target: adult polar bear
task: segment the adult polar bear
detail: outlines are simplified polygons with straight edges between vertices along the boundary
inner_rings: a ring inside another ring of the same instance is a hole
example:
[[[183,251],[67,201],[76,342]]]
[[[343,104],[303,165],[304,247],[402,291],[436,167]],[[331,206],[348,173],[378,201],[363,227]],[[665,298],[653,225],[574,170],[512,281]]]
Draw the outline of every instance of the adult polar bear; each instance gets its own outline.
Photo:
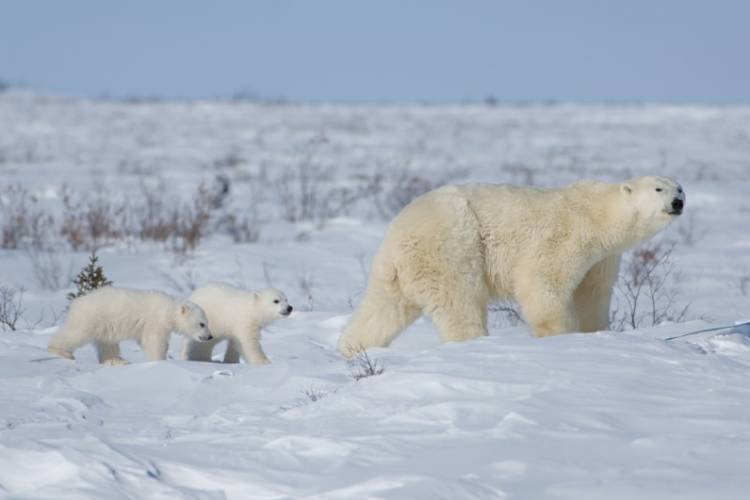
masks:
[[[459,341],[486,335],[487,303],[493,299],[514,299],[520,304],[524,317],[537,337],[576,331],[588,332],[608,329],[610,300],[623,252],[649,239],[669,224],[682,212],[686,197],[680,185],[669,178],[649,176],[636,178],[621,184],[585,182],[550,190],[484,184],[444,187],[421,196],[405,207],[394,219],[374,260],[366,293],[339,340],[339,350],[348,357],[368,347],[385,346],[423,313],[429,315],[445,341]]]

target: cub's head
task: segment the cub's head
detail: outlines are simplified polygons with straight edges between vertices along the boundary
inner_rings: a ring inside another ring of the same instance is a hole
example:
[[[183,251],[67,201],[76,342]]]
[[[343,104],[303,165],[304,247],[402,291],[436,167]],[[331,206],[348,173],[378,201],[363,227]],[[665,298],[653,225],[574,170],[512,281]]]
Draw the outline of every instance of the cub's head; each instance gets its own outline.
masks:
[[[284,293],[277,289],[273,288],[268,288],[263,290],[258,291],[253,293],[253,299],[256,305],[255,310],[260,316],[262,324],[268,324],[280,318],[289,316],[294,309],[289,303]]]
[[[685,206],[686,196],[680,184],[673,180],[665,177],[651,176],[634,178],[620,185],[621,193],[628,199],[628,204],[640,217],[645,223],[652,226],[656,230],[663,228],[681,214]]]
[[[177,330],[181,333],[192,339],[200,341],[205,341],[212,340],[213,337],[208,327],[208,321],[202,308],[193,302],[187,301],[183,301],[179,306],[176,315],[176,320]]]

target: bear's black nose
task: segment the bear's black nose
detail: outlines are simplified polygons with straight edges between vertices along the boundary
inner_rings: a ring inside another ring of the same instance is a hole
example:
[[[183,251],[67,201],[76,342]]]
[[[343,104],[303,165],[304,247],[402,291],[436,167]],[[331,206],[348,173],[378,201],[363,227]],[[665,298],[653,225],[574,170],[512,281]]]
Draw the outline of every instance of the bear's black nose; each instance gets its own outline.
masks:
[[[291,313],[293,310],[293,308],[290,304],[287,308],[286,312],[289,313]]]
[[[672,206],[673,210],[677,211],[681,211],[683,209],[684,205],[684,204],[683,200],[675,198],[672,202]]]

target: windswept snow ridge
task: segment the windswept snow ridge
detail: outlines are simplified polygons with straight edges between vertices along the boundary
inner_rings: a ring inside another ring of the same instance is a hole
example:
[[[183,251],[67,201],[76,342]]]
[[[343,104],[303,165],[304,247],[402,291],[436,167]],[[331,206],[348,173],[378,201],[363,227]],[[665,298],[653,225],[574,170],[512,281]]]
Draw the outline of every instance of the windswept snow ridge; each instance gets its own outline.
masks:
[[[717,498],[742,498],[746,491],[747,448],[750,444],[747,414],[750,343],[745,336],[717,336],[704,342],[664,341],[658,338],[704,324],[672,325],[620,334],[606,333],[533,339],[522,329],[502,329],[487,338],[461,344],[437,345],[430,325],[423,321],[409,332],[410,343],[370,352],[386,368],[383,374],[354,382],[345,363],[334,350],[334,330],[326,327],[321,314],[299,313],[290,319],[283,336],[269,336],[268,345],[274,364],[263,366],[170,361],[107,367],[96,365],[93,348],[77,363],[48,357],[44,349],[47,335],[30,332],[5,335],[0,357],[3,402],[0,483],[7,494],[29,498],[80,498],[102,492],[113,498],[456,498],[460,499],[525,498]],[[124,355],[138,361],[139,353],[133,345]]]

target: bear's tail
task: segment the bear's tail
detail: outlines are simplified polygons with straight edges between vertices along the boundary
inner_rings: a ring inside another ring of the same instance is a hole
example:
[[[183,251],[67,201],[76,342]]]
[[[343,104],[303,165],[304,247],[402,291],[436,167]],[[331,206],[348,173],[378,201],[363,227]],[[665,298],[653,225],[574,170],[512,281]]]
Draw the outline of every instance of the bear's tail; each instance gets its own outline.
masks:
[[[421,310],[407,300],[401,293],[397,284],[397,275],[395,267],[376,262],[365,296],[342,333],[338,343],[338,349],[345,357],[349,358],[371,347],[386,347],[407,327],[420,316]]]

